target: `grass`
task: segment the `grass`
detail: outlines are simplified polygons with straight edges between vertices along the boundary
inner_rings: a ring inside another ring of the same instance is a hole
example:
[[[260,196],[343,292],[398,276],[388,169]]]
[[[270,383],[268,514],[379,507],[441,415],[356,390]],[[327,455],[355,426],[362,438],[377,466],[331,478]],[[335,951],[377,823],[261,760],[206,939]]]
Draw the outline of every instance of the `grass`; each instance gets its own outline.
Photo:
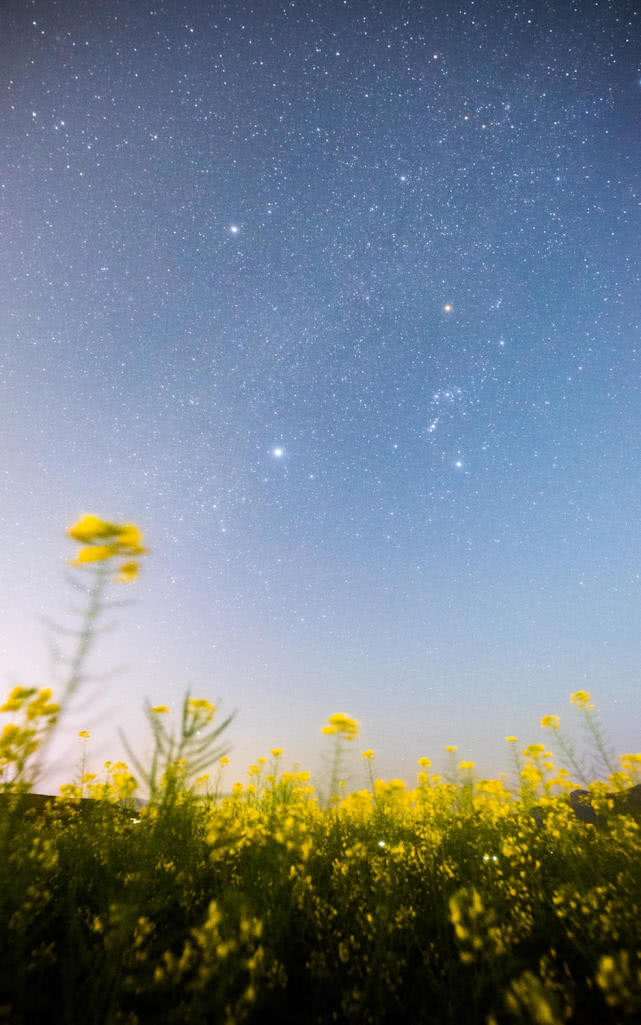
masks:
[[[555,715],[541,719],[564,767],[558,768],[543,744],[524,747],[510,738],[516,784],[510,791],[503,780],[478,780],[470,763],[449,761],[446,779],[420,758],[416,783],[376,780],[374,751],[362,753],[370,778],[369,789],[345,795],[341,782],[345,754],[358,738],[358,723],[344,715],[333,715],[323,729],[331,749],[326,793],[317,794],[304,771],[286,771],[279,749],[249,768],[250,783],[223,794],[224,749],[213,703],[185,696],[177,734],[170,731],[168,709],[147,705],[155,752],[148,768],[131,753],[137,777],[122,763],[107,763],[101,780],[85,771],[45,806],[33,796],[37,764],[64,708],[79,686],[109,569],[121,561],[120,579],[134,579],[133,558],[144,554],[139,533],[95,518],[82,519],[71,536],[103,554],[86,560],[96,574],[87,607],[92,617],[77,633],[84,652],[73,663],[74,679],[57,704],[49,692],[15,687],[1,711],[12,716],[0,740],[0,1023],[85,1025],[289,1023],[419,1023],[427,1025],[617,1025],[641,1021],[641,868],[638,812],[618,806],[606,793],[626,790],[641,781],[641,755],[624,755],[617,761],[606,746],[589,694],[579,691],[571,699],[592,738],[604,779],[588,784],[598,824],[578,820],[566,797],[589,778]],[[142,782],[150,798],[142,808],[133,804]]]

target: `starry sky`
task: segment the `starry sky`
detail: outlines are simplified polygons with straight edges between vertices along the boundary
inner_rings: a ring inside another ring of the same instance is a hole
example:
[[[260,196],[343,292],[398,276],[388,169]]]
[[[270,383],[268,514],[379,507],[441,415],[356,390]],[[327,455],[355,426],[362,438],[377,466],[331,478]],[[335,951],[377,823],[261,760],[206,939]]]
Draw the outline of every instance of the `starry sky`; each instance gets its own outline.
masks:
[[[319,729],[331,712],[343,711],[362,722],[350,784],[362,785],[361,749],[374,748],[379,775],[413,777],[421,754],[442,768],[444,746],[451,743],[485,775],[510,769],[505,734],[530,742],[546,740],[538,719],[553,712],[580,742],[568,694],[589,689],[617,753],[639,750],[638,699],[641,668],[641,281],[641,8],[629,3],[388,0],[189,0],[183,1],[6,0],[1,9],[0,512],[0,657],[4,687],[53,680],[44,615],[71,626],[78,598],[65,581],[75,548],[63,532],[82,512],[139,524],[150,550],[139,582],[111,593],[133,604],[111,609],[91,667],[115,676],[88,682],[67,725],[67,766],[49,781],[69,781],[77,728],[91,729],[93,768],[121,754],[117,725],[142,753],[147,743],[143,699],[177,708],[186,688],[233,711],[231,783],[273,745],[314,771],[326,745]]]

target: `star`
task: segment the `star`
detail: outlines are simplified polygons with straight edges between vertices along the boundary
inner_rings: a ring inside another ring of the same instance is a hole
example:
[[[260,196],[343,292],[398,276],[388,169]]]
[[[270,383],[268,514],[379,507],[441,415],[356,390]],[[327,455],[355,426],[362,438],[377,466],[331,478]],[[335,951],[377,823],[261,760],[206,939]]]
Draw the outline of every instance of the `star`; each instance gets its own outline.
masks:
[[[238,234],[240,229],[237,225],[231,225],[229,229],[230,233],[233,234]]]
[[[284,451],[282,447],[276,447],[272,449],[272,455],[276,458],[282,458],[284,454]]]
[[[454,312],[453,311],[453,306],[452,304],[448,302],[443,305],[443,312],[448,313]]]

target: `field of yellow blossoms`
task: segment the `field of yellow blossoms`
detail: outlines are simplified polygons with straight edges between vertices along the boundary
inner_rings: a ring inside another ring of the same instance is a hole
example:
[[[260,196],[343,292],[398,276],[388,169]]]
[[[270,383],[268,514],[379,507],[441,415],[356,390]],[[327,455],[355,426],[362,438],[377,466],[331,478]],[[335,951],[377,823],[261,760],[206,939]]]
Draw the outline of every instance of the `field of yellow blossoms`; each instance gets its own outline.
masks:
[[[134,580],[145,551],[138,528],[85,515],[67,533],[82,545],[72,564],[89,574],[87,606],[67,684],[55,697],[49,689],[15,687],[0,709],[4,722],[0,739],[0,1025],[136,1025],[356,1023],[420,1025],[617,1025],[641,1022],[641,810],[634,796],[641,781],[641,754],[625,754],[613,763],[588,692],[573,693],[571,704],[590,732],[603,767],[600,781],[590,782],[556,715],[542,716],[546,746],[506,738],[513,782],[478,779],[471,762],[457,762],[455,748],[446,752],[447,768],[439,775],[427,756],[418,757],[415,781],[377,779],[375,751],[358,751],[369,779],[368,788],[345,794],[344,758],[358,746],[359,722],[344,713],[331,715],[321,730],[329,750],[327,779],[315,789],[306,770],[287,768],[286,754],[276,747],[255,760],[244,783],[226,780],[225,721],[211,701],[186,695],[181,708],[146,706],[155,751],[151,761],[107,762],[99,776],[85,770],[92,737],[81,730],[82,769],[53,801],[37,796],[37,771],[53,730],[80,687],[106,585]]]

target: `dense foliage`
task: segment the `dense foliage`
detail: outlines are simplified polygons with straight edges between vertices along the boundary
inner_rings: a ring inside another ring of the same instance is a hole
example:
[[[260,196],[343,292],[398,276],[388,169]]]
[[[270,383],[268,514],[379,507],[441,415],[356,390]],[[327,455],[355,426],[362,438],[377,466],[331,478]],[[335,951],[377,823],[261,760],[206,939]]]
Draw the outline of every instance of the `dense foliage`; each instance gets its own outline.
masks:
[[[540,1023],[637,1022],[641,1014],[641,946],[639,824],[632,815],[614,814],[601,799],[605,826],[580,822],[562,798],[543,798],[548,811],[541,829],[522,801],[516,801],[495,781],[468,788],[427,780],[410,791],[395,780],[321,811],[301,773],[276,773],[260,794],[244,789],[217,801],[170,789],[137,812],[123,813],[111,801],[60,802],[43,813],[5,804],[1,820],[0,1019],[12,1022],[117,1023],[311,1022]]]
[[[155,750],[149,770],[133,756],[138,778],[121,762],[106,762],[102,778],[86,770],[87,730],[79,733],[84,758],[77,781],[66,785],[56,800],[38,800],[30,768],[44,748],[64,705],[79,686],[111,560],[128,560],[117,568],[122,581],[134,579],[143,549],[137,528],[84,517],[69,533],[85,544],[73,564],[98,566],[68,685],[57,704],[48,689],[15,687],[0,711],[12,717],[0,734],[0,1021],[16,1025],[204,1025],[349,1023],[439,1025],[619,1025],[641,1021],[641,877],[639,808],[621,797],[641,782],[641,754],[626,754],[615,763],[604,742],[588,692],[578,691],[571,698],[592,738],[607,781],[588,784],[589,815],[567,796],[588,778],[553,714],[540,721],[565,766],[558,769],[544,744],[530,744],[519,753],[515,736],[506,738],[513,754],[515,782],[476,779],[472,762],[456,762],[453,747],[443,777],[421,756],[415,785],[375,779],[373,750],[362,752],[369,788],[345,794],[344,757],[359,735],[358,722],[344,714],[331,715],[323,729],[331,748],[326,790],[312,787],[306,770],[284,771],[279,748],[249,767],[249,781],[224,792],[226,757],[217,741],[230,719],[215,725],[216,707],[210,700],[185,698],[176,736],[166,727],[168,707],[147,705]],[[142,780],[150,798],[142,807],[134,799]]]

